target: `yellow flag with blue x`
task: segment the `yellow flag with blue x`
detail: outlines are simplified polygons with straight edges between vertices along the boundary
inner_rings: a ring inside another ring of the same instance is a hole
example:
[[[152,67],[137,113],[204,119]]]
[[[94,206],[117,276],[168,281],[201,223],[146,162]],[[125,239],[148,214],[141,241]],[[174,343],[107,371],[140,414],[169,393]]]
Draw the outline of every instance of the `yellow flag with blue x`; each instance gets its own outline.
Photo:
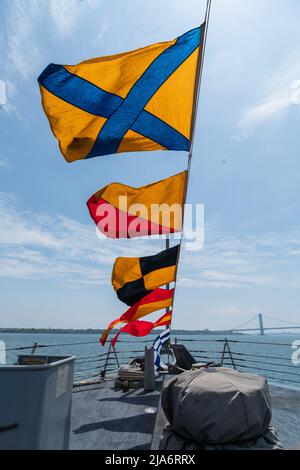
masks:
[[[171,41],[158,43],[129,52],[87,60],[76,65],[64,65],[50,64],[41,74],[38,79],[41,91],[43,108],[49,120],[51,128],[59,142],[60,150],[68,162],[110,154],[125,152],[156,150],[179,150],[188,151],[190,146],[190,134],[197,64],[199,55],[202,51],[204,24]]]

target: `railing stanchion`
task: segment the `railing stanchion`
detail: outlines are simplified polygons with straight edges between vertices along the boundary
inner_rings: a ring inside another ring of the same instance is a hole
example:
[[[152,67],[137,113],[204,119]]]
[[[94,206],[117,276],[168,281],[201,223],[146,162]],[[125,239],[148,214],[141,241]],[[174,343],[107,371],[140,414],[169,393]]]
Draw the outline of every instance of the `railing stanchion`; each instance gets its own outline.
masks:
[[[111,352],[111,350],[112,346],[110,341],[109,349],[107,353],[106,359],[103,371],[101,371],[101,376],[104,380],[105,378],[106,372],[109,359]]]
[[[227,341],[225,337],[224,342],[223,349],[221,359],[221,366],[223,366],[224,358],[225,360],[226,345],[226,341]]]
[[[221,358],[221,366],[222,366],[224,361],[226,352],[228,352],[233,368],[236,370],[236,366],[234,360],[229,343],[227,338],[225,338],[224,341],[224,345]]]
[[[119,368],[120,366],[116,350],[114,346],[112,346],[112,347],[114,354],[117,366]]]
[[[144,390],[147,391],[151,391],[155,390],[155,381],[154,360],[154,350],[153,345],[150,349],[146,346],[145,346],[144,367]]]
[[[227,340],[226,338],[227,346],[229,354],[232,364],[233,367],[236,371],[236,366],[234,360],[231,350],[230,346]]]

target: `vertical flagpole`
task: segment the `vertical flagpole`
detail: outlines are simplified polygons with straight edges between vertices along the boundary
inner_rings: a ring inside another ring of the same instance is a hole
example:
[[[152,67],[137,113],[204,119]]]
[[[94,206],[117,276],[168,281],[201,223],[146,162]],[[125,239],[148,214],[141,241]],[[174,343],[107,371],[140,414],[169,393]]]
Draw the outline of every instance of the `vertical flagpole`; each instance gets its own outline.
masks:
[[[169,249],[170,247],[170,238],[169,234],[166,234],[166,238],[165,249]],[[168,362],[169,364],[169,353],[170,337],[169,340],[167,342],[168,348],[167,346]],[[165,311],[167,315],[170,311],[170,307],[166,307]],[[170,283],[167,283],[166,285],[166,289],[169,290],[170,288]],[[166,331],[169,327],[170,329],[170,325],[166,325],[165,327]]]
[[[169,249],[170,247],[170,239],[169,234],[166,234],[166,238],[165,249]],[[169,290],[170,288],[170,283],[167,283],[166,285],[166,289]],[[170,310],[170,307],[166,307],[166,312],[167,314]],[[167,326],[166,324],[166,329],[169,328],[168,324]]]
[[[175,292],[177,281],[178,268],[183,237],[184,220],[185,206],[187,195],[190,172],[193,153],[194,140],[197,114],[200,91],[201,84],[203,72],[203,68],[206,45],[207,36],[212,0],[207,0],[204,24],[203,41],[201,51],[199,46],[198,58],[197,65],[195,83],[194,92],[193,107],[191,120],[190,139],[190,147],[188,156],[188,160],[186,172],[186,177],[183,200],[182,228],[181,236],[179,246],[176,265],[173,304],[174,305]],[[168,237],[166,240],[166,248],[170,247],[169,243],[170,241]]]

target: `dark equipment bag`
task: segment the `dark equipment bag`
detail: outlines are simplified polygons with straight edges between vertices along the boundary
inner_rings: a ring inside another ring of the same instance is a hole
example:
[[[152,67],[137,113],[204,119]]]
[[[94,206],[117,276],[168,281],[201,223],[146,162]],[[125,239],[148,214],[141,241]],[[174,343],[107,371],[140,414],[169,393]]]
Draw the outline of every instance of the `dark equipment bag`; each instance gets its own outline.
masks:
[[[167,382],[162,391],[162,408],[170,424],[164,430],[159,449],[173,450],[220,449],[283,449],[275,431],[270,425],[272,415],[267,380],[257,375],[239,372],[232,369],[220,367],[213,367],[197,370],[187,371]]]

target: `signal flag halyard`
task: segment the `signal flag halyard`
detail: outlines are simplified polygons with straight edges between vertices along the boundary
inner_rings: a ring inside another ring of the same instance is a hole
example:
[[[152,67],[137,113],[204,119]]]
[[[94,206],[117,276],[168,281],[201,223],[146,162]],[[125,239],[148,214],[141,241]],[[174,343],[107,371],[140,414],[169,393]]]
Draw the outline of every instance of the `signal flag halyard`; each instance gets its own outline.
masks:
[[[115,320],[110,323],[108,327],[103,333],[100,339],[100,341],[103,347],[106,342],[107,338],[111,330],[115,327],[121,323],[130,323],[151,313],[171,306],[173,301],[173,297],[174,289],[167,290],[165,289],[158,288],[154,290],[128,309],[122,316]]]
[[[38,79],[40,87],[43,108],[48,118],[52,130],[59,142],[60,151],[68,162],[104,155],[124,152],[158,150],[176,150],[189,151],[191,123],[198,56],[202,51],[204,32],[204,24],[171,41],[158,43],[129,52],[87,60],[73,66],[50,64],[41,74]]]
[[[128,305],[132,305],[155,289],[163,285],[171,283],[175,280],[175,273],[179,244],[155,255],[136,258],[118,257],[115,261],[112,273],[112,283],[113,287],[116,292],[119,299]]]
[[[101,189],[89,198],[87,205],[91,216],[100,231],[109,238],[131,238],[144,236],[179,232],[182,227],[182,216],[184,193],[186,181],[186,171],[162,180],[137,188],[132,187],[119,183],[112,183]]]
[[[166,328],[165,332],[160,333],[153,343],[154,355],[154,363],[156,368],[159,369],[161,364],[161,359],[160,354],[163,346],[166,342],[170,340],[170,328]]]
[[[137,320],[129,322],[123,327],[117,333],[112,340],[111,344],[114,348],[120,334],[123,333],[127,333],[133,336],[139,337],[148,335],[154,328],[161,326],[165,326],[171,324],[172,312],[170,311],[166,313],[156,321],[152,322],[141,320]]]

